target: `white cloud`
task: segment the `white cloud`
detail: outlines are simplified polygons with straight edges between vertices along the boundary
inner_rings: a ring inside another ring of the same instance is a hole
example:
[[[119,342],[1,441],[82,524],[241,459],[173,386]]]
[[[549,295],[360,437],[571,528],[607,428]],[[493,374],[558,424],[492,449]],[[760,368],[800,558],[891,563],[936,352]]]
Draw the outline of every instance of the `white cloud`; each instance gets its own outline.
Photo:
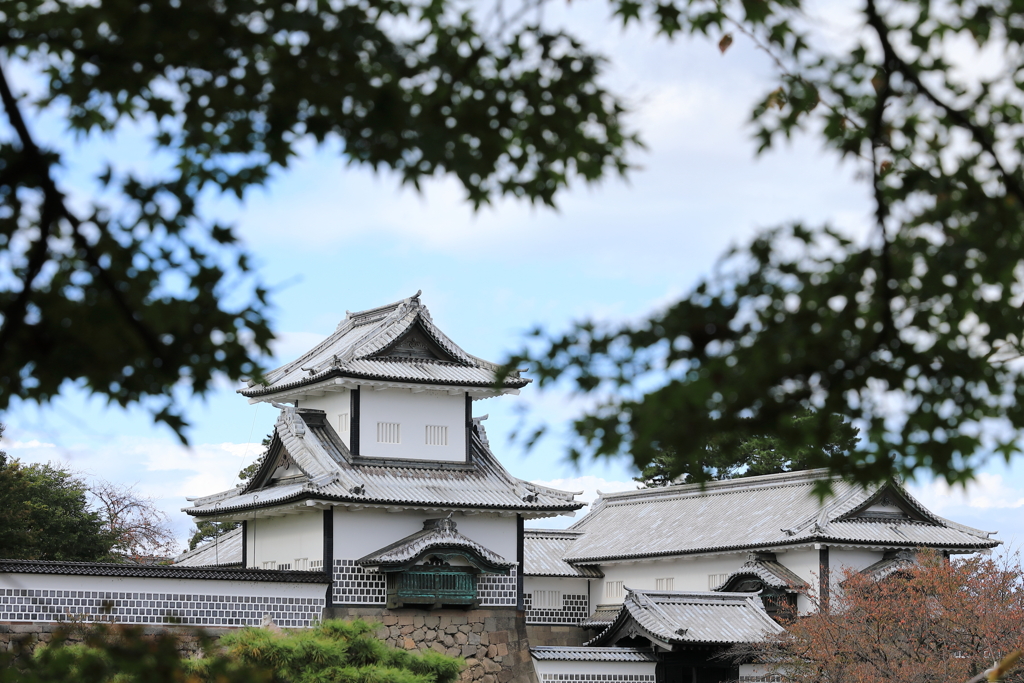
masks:
[[[531,483],[567,491],[578,492],[582,491],[581,495],[577,496],[577,500],[587,502],[587,506],[576,513],[576,518],[562,517],[557,517],[531,521],[530,526],[534,528],[564,528],[575,522],[589,511],[589,507],[598,497],[602,493],[610,493],[633,490],[637,489],[639,485],[635,481],[609,480],[591,475],[585,475],[576,477],[547,480],[535,480]]]
[[[909,487],[912,494],[920,500],[926,507],[939,514],[959,508],[967,508],[979,510],[1018,508],[1024,506],[1024,490],[1009,485],[1003,475],[981,472],[965,487],[952,487],[944,481],[937,479],[925,484],[914,484]]]
[[[322,333],[304,332],[277,332],[275,340],[271,344],[272,357],[279,365],[290,362],[322,342],[328,336]]]
[[[56,448],[55,444],[46,442],[42,442],[36,439],[33,439],[28,441],[14,441],[4,445],[8,449],[12,451],[16,451],[20,449],[47,449]]]

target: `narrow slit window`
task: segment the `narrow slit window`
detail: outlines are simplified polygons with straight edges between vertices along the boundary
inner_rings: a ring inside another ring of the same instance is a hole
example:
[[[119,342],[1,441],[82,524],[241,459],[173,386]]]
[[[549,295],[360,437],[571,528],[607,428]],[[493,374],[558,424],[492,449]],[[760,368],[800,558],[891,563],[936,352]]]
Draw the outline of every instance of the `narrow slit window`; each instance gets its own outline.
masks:
[[[426,445],[435,446],[448,446],[448,426],[428,425],[426,427],[425,441]]]
[[[538,590],[533,593],[534,608],[541,609],[555,609],[562,610],[563,604],[561,591],[553,590]]]
[[[401,442],[400,433],[400,423],[384,422],[377,422],[377,443],[398,444]]]
[[[729,575],[730,574],[724,573],[720,574],[708,574],[708,589],[713,590],[723,583],[728,579]]]

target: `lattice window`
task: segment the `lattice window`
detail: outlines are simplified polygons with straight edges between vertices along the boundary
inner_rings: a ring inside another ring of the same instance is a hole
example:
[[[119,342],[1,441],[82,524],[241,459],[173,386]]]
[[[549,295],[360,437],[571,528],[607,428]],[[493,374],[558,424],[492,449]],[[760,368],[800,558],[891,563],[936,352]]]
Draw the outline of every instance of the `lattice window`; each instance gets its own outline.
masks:
[[[586,673],[543,673],[540,680],[544,683],[555,683],[565,681],[575,683],[602,683],[606,682],[627,683],[655,683],[655,674],[608,674]]]
[[[624,587],[623,581],[608,581],[606,584],[606,598],[622,598]]]
[[[173,623],[202,626],[260,626],[264,615],[270,615],[277,625],[284,627],[309,627],[321,619],[324,606],[324,598],[301,598],[263,595],[259,596],[81,591],[70,590],[0,589],[0,621],[59,622],[65,621],[140,624],[166,624]]]
[[[309,570],[314,571],[323,571],[323,560],[311,560],[309,563]]]
[[[349,413],[342,413],[338,415],[338,434],[347,441],[349,437],[350,423]]]
[[[336,560],[334,561],[333,584],[333,603],[338,604],[385,604],[387,599],[387,591],[386,574],[367,572],[361,567],[355,564],[354,560]]]
[[[292,564],[293,568],[298,571],[307,571],[309,567],[309,562],[308,558],[296,558]]]
[[[377,443],[397,444],[401,443],[401,434],[400,423],[386,422],[377,422]]]
[[[518,597],[517,568],[513,566],[509,575],[489,574],[479,574],[477,580],[477,591],[481,606],[516,606]]]
[[[716,588],[722,584],[728,579],[729,575],[728,573],[722,573],[718,574],[708,574],[708,589],[712,590]]]
[[[562,607],[562,596],[561,591],[553,590],[535,590],[533,593],[533,603],[535,607],[545,609],[555,609],[560,610]]]
[[[425,430],[425,444],[433,446],[448,446],[448,426],[426,425]]]
[[[661,591],[674,591],[674,577],[669,577],[667,578],[660,578],[656,579],[656,590]]]
[[[272,570],[277,569],[277,561],[265,561],[261,564],[263,564],[263,569],[267,569]]]
[[[589,616],[589,601],[587,594],[560,594],[558,608],[545,608],[536,602],[539,593],[561,593],[557,591],[535,591],[524,595],[524,605],[526,612],[526,620],[528,624],[558,624],[575,625]]]

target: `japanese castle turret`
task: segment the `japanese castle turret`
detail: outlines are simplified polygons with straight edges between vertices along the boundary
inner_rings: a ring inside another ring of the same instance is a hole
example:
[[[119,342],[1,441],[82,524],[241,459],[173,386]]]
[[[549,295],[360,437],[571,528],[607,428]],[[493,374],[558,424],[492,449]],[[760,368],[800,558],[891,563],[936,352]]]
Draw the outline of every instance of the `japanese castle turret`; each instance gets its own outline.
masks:
[[[332,579],[326,607],[373,606],[380,608],[501,607],[522,610],[523,525],[526,520],[570,513],[582,507],[573,494],[540,486],[512,477],[492,453],[480,418],[473,418],[473,400],[517,393],[529,381],[512,372],[499,387],[496,382],[497,365],[468,354],[435,325],[418,295],[392,304],[346,315],[333,334],[315,348],[239,391],[252,402],[269,402],[280,410],[270,447],[253,478],[234,489],[194,500],[186,512],[200,519],[242,521],[240,560],[248,568],[306,570],[327,569]]]

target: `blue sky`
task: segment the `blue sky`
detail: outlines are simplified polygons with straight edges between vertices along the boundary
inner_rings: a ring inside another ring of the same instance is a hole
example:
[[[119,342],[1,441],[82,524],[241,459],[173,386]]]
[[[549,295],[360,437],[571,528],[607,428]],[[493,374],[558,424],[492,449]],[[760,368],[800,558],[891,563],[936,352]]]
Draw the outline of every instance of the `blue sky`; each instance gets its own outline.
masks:
[[[549,21],[565,23],[612,58],[606,82],[633,103],[629,123],[639,130],[648,148],[633,157],[640,167],[627,181],[612,179],[563,194],[557,211],[503,201],[474,215],[456,184],[443,179],[428,184],[422,195],[399,187],[394,177],[347,166],[334,149],[309,150],[294,166],[240,204],[230,201],[210,202],[209,210],[234,222],[268,283],[275,285],[276,361],[287,362],[331,332],[345,313],[408,297],[419,289],[436,322],[468,352],[497,361],[520,344],[525,330],[539,324],[555,329],[583,316],[611,321],[635,319],[676,299],[709,271],[723,250],[762,229],[788,221],[828,222],[859,235],[870,222],[867,188],[854,179],[855,170],[824,153],[813,138],[800,139],[757,159],[747,121],[752,103],[769,89],[767,60],[740,38],[724,57],[712,41],[682,39],[671,45],[635,29],[625,32],[608,20],[606,5],[579,3]],[[168,512],[182,537],[191,524],[180,510],[186,495],[203,495],[233,485],[235,472],[259,454],[259,441],[270,429],[277,412],[268,406],[251,406],[225,381],[206,401],[194,401],[189,410],[191,449],[182,448],[167,430],[153,425],[144,411],[110,409],[70,387],[51,407],[16,404],[2,417],[8,428],[2,447],[25,461],[58,460],[93,476],[135,484]],[[528,454],[507,440],[521,405],[563,427],[577,407],[563,397],[527,388],[522,395],[477,402],[476,415],[488,413],[491,441],[506,466],[517,476],[592,492],[630,487],[631,467],[623,462],[566,463],[564,440],[556,435]],[[1001,532],[1000,537],[1014,545],[1024,509],[1024,478],[1017,463],[1010,469],[995,463],[966,497],[929,482],[918,482],[914,490],[940,513],[965,523]],[[89,192],[88,172],[108,157],[141,169],[155,163],[132,129],[114,139],[87,142],[69,155],[73,170],[63,181],[72,194]],[[56,118],[33,121],[41,138],[66,142]],[[823,8],[822,27],[832,20]]]

